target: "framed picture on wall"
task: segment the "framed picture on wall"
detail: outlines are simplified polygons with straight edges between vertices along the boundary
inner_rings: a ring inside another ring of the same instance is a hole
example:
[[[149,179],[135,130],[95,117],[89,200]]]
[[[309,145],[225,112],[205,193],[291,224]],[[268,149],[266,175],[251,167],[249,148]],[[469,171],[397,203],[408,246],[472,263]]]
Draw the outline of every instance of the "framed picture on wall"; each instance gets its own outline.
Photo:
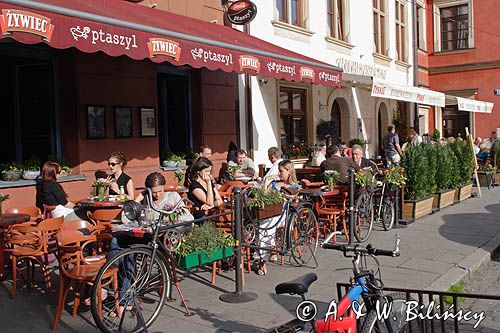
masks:
[[[156,127],[155,110],[154,108],[146,107],[141,107],[140,109],[141,131],[141,136],[146,137],[151,137],[156,136]]]
[[[87,139],[101,139],[106,138],[106,127],[105,108],[104,106],[92,105],[87,105]]]
[[[130,107],[120,107],[116,106],[118,107],[114,107],[114,112],[115,134],[115,138],[128,138],[133,136],[132,125],[132,116]]]

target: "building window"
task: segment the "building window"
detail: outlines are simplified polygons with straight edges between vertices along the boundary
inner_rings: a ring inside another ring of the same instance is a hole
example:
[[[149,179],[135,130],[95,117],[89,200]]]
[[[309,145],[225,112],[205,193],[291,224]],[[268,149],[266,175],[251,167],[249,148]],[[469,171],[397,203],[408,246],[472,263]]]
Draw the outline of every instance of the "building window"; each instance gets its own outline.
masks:
[[[425,51],[427,49],[426,46],[426,37],[425,18],[426,11],[425,9],[422,5],[418,4],[417,5],[417,40],[418,48]]]
[[[344,0],[327,0],[327,12],[328,18],[327,25],[328,23],[330,37],[347,42],[346,13],[347,15],[346,5]]]
[[[469,5],[467,4],[440,8],[440,12],[441,44],[441,50],[445,51],[469,48]]]
[[[306,141],[307,135],[306,131],[307,127],[306,112],[306,90],[284,87],[280,87],[280,124],[281,148],[296,143],[301,143]]]
[[[376,53],[387,55],[386,42],[386,35],[385,31],[386,23],[386,11],[385,0],[373,0],[373,15],[374,37],[374,48]]]
[[[404,0],[395,0],[395,16],[396,38],[396,60],[402,61],[406,61],[406,25],[407,20],[406,15],[406,6]]]
[[[301,27],[303,26],[302,8],[304,0],[276,0],[276,4],[278,12],[279,21],[287,23],[293,25]]]

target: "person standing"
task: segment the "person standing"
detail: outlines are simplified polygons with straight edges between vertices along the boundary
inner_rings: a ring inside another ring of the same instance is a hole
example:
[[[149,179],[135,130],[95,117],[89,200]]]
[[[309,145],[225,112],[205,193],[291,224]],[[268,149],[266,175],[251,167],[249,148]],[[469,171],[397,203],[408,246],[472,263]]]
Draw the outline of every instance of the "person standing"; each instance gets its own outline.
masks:
[[[388,132],[383,138],[383,146],[385,153],[387,161],[388,166],[395,164],[399,164],[401,160],[402,151],[399,142],[399,138],[394,125],[388,125]]]
[[[127,160],[123,152],[114,152],[109,155],[108,161],[108,166],[112,174],[108,176],[108,179],[111,183],[109,193],[111,195],[119,195],[123,187],[124,192],[127,197],[127,200],[134,200],[135,190],[132,178],[128,175],[123,172],[123,170],[127,164]]]

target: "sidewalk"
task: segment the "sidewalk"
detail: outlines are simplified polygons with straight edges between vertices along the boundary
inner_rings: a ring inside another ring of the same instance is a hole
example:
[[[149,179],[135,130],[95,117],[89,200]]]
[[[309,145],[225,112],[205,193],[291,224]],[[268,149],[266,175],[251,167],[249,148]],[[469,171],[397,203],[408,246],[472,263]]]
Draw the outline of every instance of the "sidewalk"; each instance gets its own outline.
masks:
[[[500,243],[500,189],[487,190],[483,188],[483,198],[472,198],[407,226],[385,232],[377,225],[369,240],[376,248],[393,249],[396,232],[401,237],[401,256],[397,258],[380,257],[383,282],[386,286],[445,290],[489,259],[491,253]],[[293,318],[293,311],[301,298],[284,295],[274,295],[274,285],[313,271],[318,274],[318,280],[310,287],[310,297],[325,307],[336,295],[336,282],[347,282],[352,273],[350,260],[345,258],[338,252],[318,249],[319,267],[314,270],[286,265],[270,264],[267,275],[263,277],[254,273],[246,274],[246,285],[243,290],[258,293],[258,299],[252,302],[240,304],[227,304],[218,300],[222,293],[234,291],[234,272],[228,272],[218,275],[214,287],[210,285],[210,270],[199,270],[193,272],[181,282],[181,287],[191,309],[196,314],[191,317],[184,317],[179,300],[167,304],[150,332],[257,332],[277,326]],[[51,332],[48,325],[52,322],[55,306],[48,305],[48,298],[39,291],[31,294],[25,291],[19,291],[14,301],[9,298],[7,291],[12,286],[5,281],[0,291],[0,321],[3,332]],[[89,311],[73,318],[65,311],[58,332],[97,332]]]

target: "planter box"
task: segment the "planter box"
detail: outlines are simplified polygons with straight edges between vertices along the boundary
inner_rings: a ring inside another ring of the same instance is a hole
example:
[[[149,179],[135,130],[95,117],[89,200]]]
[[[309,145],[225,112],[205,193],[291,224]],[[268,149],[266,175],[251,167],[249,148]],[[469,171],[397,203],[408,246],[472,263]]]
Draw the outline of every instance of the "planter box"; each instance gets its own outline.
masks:
[[[232,247],[226,247],[222,248],[218,248],[213,251],[209,253],[203,251],[195,253],[191,253],[180,257],[178,261],[178,267],[185,269],[189,269],[204,264],[211,263],[211,262],[223,259],[223,258],[232,256],[234,248]]]
[[[432,212],[434,197],[430,195],[429,197],[416,201],[409,200],[405,200],[403,206],[403,220],[415,220],[421,217],[431,214]]]
[[[283,204],[279,203],[275,204],[269,205],[262,209],[258,208],[253,209],[255,218],[259,220],[267,218],[281,215],[283,208]]]
[[[453,204],[454,202],[455,190],[447,190],[449,191],[444,191],[440,193],[436,193],[434,196],[433,204],[432,208],[440,210]]]
[[[500,184],[500,172],[498,172],[494,174],[494,183],[496,184]]]
[[[466,199],[471,197],[472,191],[472,184],[467,184],[469,185],[462,186],[455,190],[455,199],[454,197],[455,202],[460,202]]]
[[[496,174],[495,174],[491,172],[488,173],[484,172],[478,172],[477,176],[478,176],[479,183],[481,187],[488,187],[489,183],[488,185],[489,182],[495,183],[495,179],[494,178]]]

